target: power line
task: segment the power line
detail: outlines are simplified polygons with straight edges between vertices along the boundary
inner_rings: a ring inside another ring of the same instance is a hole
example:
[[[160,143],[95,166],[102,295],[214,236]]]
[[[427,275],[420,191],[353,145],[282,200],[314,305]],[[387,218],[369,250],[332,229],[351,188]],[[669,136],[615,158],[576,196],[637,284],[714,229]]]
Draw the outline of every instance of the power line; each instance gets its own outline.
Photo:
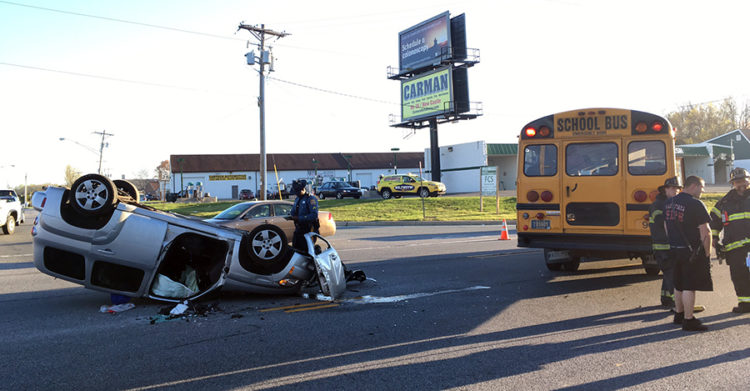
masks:
[[[0,62],[0,65],[4,65],[8,66],[40,71],[64,74],[74,76],[127,83],[143,85],[154,87],[168,88],[197,92],[217,93],[225,95],[249,97],[245,94],[237,94],[221,91],[217,91],[157,83],[134,80],[91,74],[53,69],[12,63]],[[268,79],[294,86],[324,93],[373,102],[391,105],[400,105],[399,103],[358,96],[346,93],[324,89],[268,76]]]
[[[172,85],[150,82],[134,80],[98,75],[76,72],[53,69],[26,65],[2,62],[0,62],[0,65],[4,65],[9,66],[40,71],[50,72],[82,77],[98,79],[112,81],[135,84],[150,86],[155,87],[168,88],[198,92],[204,92],[247,97],[247,94],[235,94],[222,91],[217,91]]]
[[[299,83],[288,81],[269,76],[268,79],[284,83],[295,86],[312,90],[325,93],[357,99],[369,101],[391,105],[396,105],[400,106],[400,104],[388,101],[358,96],[340,92],[320,88],[306,85]]]
[[[173,31],[205,36],[215,38],[242,41],[247,41],[236,37],[226,36],[183,29],[165,26],[132,21],[121,19],[95,15],[50,8],[19,3],[2,0],[0,0],[0,3],[17,6],[65,14],[91,18],[136,25]]]

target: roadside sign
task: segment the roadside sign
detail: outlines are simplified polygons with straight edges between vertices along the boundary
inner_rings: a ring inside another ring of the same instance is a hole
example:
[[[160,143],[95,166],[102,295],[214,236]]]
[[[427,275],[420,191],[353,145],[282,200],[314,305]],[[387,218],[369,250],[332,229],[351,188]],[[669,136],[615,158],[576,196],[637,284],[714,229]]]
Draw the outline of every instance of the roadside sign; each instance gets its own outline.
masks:
[[[499,197],[497,177],[497,171],[498,167],[493,166],[480,167],[480,212],[483,212],[483,196],[494,196],[496,200],[496,213],[499,213]]]

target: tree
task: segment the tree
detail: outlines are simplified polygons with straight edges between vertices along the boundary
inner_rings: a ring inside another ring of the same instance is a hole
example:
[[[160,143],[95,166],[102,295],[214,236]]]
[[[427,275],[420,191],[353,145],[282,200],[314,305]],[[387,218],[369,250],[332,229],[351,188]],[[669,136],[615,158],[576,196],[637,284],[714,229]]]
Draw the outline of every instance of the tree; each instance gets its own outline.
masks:
[[[700,104],[688,104],[682,107],[677,111],[667,114],[667,118],[676,129],[676,144],[689,144],[698,143],[721,135],[736,129],[748,130],[750,123],[750,108],[746,102],[743,109],[739,110],[733,98],[729,97],[723,100],[717,109],[712,102]]]
[[[155,172],[156,174],[156,178],[161,181],[169,181],[170,179],[170,165],[168,160],[164,160],[156,167]]]
[[[66,187],[71,188],[76,179],[77,179],[81,176],[81,172],[78,170],[69,165],[67,165],[65,169],[65,176],[64,178]]]
[[[149,177],[149,173],[147,169],[142,169],[135,173],[136,180],[137,179],[150,179]]]

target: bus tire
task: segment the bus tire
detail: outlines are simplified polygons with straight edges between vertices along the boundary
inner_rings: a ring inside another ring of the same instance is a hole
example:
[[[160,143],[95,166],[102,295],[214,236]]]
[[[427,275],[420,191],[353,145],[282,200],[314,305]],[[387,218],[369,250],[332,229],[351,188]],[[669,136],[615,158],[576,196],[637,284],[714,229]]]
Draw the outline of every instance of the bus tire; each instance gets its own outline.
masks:
[[[562,269],[569,272],[573,272],[577,271],[580,265],[580,258],[576,257],[571,260],[566,262],[561,263],[562,267]]]
[[[647,275],[652,276],[658,276],[660,272],[660,268],[658,267],[653,266],[649,265],[644,265],[644,269]]]
[[[549,249],[544,249],[544,257],[546,266],[548,270],[553,271],[560,271],[562,268],[562,263],[556,262],[550,262],[549,257]]]

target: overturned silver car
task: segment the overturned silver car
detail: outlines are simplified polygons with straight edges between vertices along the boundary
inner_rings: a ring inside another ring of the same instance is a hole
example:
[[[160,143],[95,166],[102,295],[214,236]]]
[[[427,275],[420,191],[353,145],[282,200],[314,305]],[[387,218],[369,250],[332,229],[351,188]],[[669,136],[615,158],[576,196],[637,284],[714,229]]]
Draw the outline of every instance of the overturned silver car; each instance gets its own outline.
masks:
[[[251,248],[258,245],[247,232],[211,224],[199,220],[157,210],[137,203],[137,190],[127,181],[112,181],[102,175],[88,174],[75,181],[71,189],[55,187],[34,194],[32,204],[40,213],[32,228],[35,266],[44,273],[97,290],[133,297],[146,297],[158,300],[175,302],[196,299],[219,288],[252,292],[281,294],[297,292],[310,281],[316,281],[325,295],[335,299],[345,290],[346,282],[343,265],[337,252],[325,238],[313,233],[307,235],[308,252],[299,252],[285,245],[286,255],[271,263],[252,256]]]

